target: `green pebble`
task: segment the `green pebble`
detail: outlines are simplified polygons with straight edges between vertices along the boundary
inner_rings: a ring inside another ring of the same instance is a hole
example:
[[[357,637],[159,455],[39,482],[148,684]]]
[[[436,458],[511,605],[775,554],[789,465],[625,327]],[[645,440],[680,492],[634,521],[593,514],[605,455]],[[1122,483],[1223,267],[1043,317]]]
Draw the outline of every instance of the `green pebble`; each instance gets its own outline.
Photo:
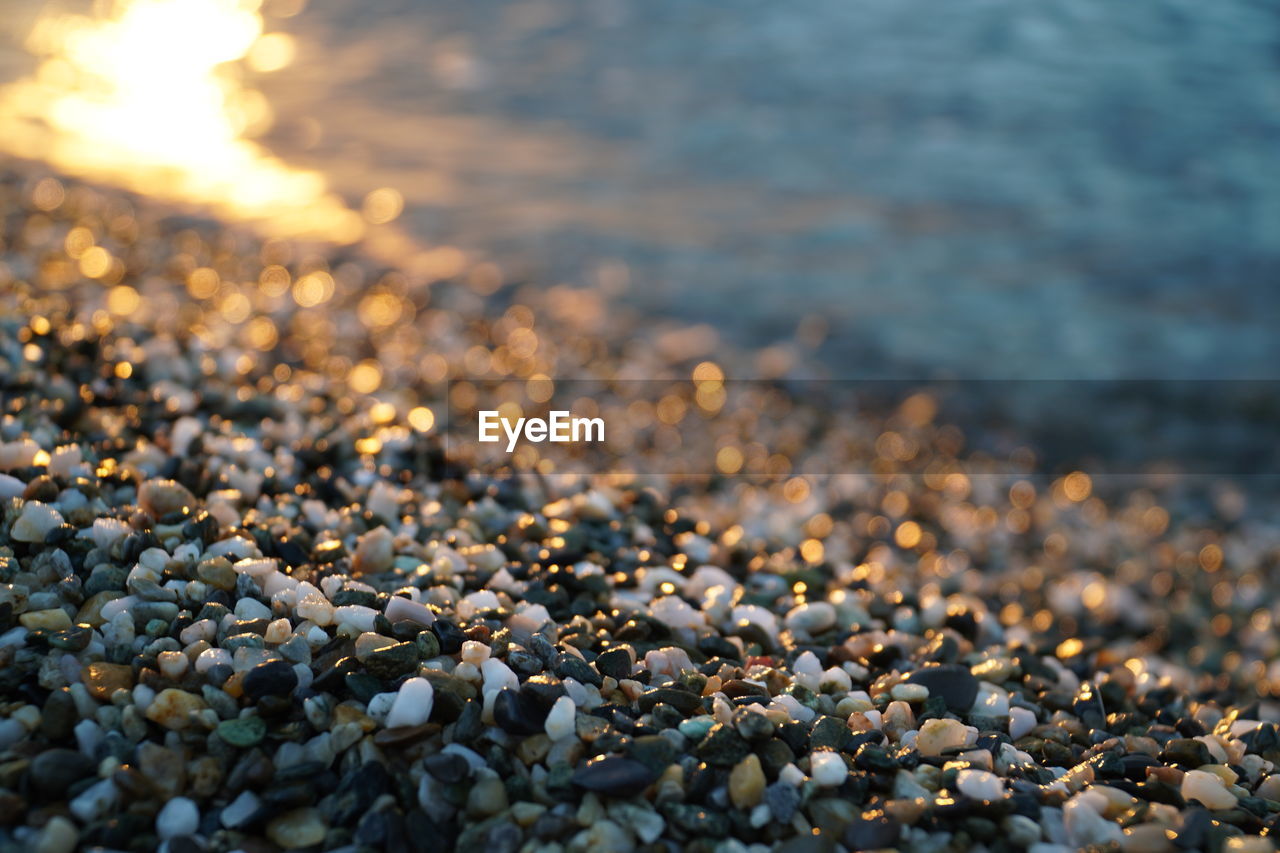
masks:
[[[686,737],[695,742],[702,740],[716,723],[715,719],[710,716],[700,716],[685,720],[678,725],[678,731]]]
[[[219,737],[231,745],[240,748],[249,748],[258,744],[265,737],[267,726],[260,716],[250,716],[220,722],[215,731]]]

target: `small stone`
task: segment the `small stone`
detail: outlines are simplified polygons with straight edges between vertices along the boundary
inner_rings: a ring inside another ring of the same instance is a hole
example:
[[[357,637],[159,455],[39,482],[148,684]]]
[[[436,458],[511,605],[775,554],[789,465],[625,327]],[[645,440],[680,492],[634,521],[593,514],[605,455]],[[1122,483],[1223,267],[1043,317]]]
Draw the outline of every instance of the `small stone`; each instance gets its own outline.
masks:
[[[851,850],[875,850],[897,847],[901,831],[901,824],[891,816],[860,817],[847,825],[842,836],[843,843]]]
[[[848,768],[840,754],[836,752],[827,750],[814,751],[810,756],[810,776],[816,784],[822,787],[836,787],[843,783],[848,776]]]
[[[916,742],[916,748],[924,756],[938,756],[948,749],[965,745],[967,732],[964,725],[956,720],[942,718],[928,719],[921,725]]]
[[[913,672],[906,678],[906,683],[921,685],[928,688],[929,696],[940,696],[945,702],[948,709],[955,713],[963,713],[969,711],[977,696],[979,681],[973,676],[968,667],[960,664],[941,664],[924,667]]]
[[[1225,787],[1222,778],[1212,773],[1200,770],[1189,770],[1184,775],[1181,787],[1181,793],[1185,800],[1198,800],[1207,808],[1214,810],[1232,809],[1237,805],[1237,797]]]
[[[32,849],[34,853],[72,853],[79,841],[79,834],[74,824],[63,816],[53,816],[45,825]]]
[[[104,815],[116,806],[119,796],[119,792],[113,779],[102,779],[82,791],[68,803],[70,813],[83,823],[89,823]]]
[[[508,733],[520,736],[527,736],[542,732],[545,724],[545,719],[536,703],[529,694],[508,688],[497,692],[492,705],[494,719],[498,726]]]
[[[569,696],[561,696],[553,704],[547,716],[544,726],[545,732],[552,741],[560,740],[575,733],[575,727],[576,705]]]
[[[427,722],[430,717],[434,702],[434,690],[430,681],[420,677],[407,679],[400,687],[386,718],[386,728],[393,728],[407,726],[417,726]]]
[[[789,630],[811,637],[824,632],[835,626],[837,617],[836,609],[830,602],[816,601],[799,605],[787,613],[784,619],[784,624]]]
[[[1172,853],[1176,848],[1168,837],[1164,826],[1157,824],[1142,824],[1124,829],[1124,837],[1121,842],[1121,847],[1124,853]]]
[[[1191,738],[1178,738],[1169,741],[1165,746],[1160,756],[1161,760],[1167,764],[1174,764],[1187,768],[1194,769],[1213,762],[1213,757],[1208,748],[1202,741]]]
[[[975,800],[986,802],[1001,799],[1005,792],[1002,780],[992,772],[976,769],[965,769],[958,772],[956,784],[958,791],[962,794]]]
[[[1008,729],[1011,739],[1016,741],[1031,732],[1037,724],[1036,714],[1028,709],[1019,707],[1010,708]]]
[[[601,675],[614,678],[619,681],[631,677],[633,665],[632,658],[627,649],[622,647],[616,647],[600,653],[594,662],[594,666]]]
[[[731,767],[735,765],[751,752],[751,747],[733,727],[722,723],[716,723],[696,748],[695,752],[699,758],[711,765],[726,767]]]
[[[65,523],[63,517],[56,509],[38,501],[29,501],[24,504],[22,512],[14,522],[10,531],[11,538],[17,541],[33,543],[43,543],[50,532]]]
[[[171,479],[150,479],[140,487],[138,494],[138,503],[141,509],[157,519],[175,512],[179,512],[186,508],[196,507],[196,500],[193,494],[184,486]]]
[[[766,781],[758,755],[752,754],[741,761],[731,770],[728,785],[731,800],[736,808],[745,810],[753,807],[761,801]]]
[[[186,654],[180,651],[166,651],[159,654],[157,659],[160,670],[166,677],[175,680],[180,680],[187,670],[190,662]]]
[[[501,778],[494,772],[486,769],[478,772],[478,778],[467,794],[466,809],[468,816],[482,818],[490,817],[506,809],[509,804],[509,799]]]
[[[424,761],[424,767],[432,777],[445,784],[455,784],[468,778],[471,772],[471,764],[461,755],[449,752],[440,752],[427,757]]]
[[[218,725],[216,732],[221,739],[232,746],[239,748],[250,748],[258,744],[265,736],[267,729],[266,722],[259,716],[248,716],[229,720],[225,720]]]
[[[275,660],[262,663],[249,669],[242,680],[242,687],[245,694],[254,699],[261,699],[266,696],[286,696],[292,693],[298,684],[298,677],[292,665],[282,660]]]
[[[321,812],[314,808],[298,808],[274,818],[267,824],[266,833],[272,842],[287,850],[309,847],[320,844],[325,838],[327,828]]]
[[[799,806],[801,797],[799,790],[795,786],[780,780],[768,786],[765,790],[763,798],[775,820],[781,823],[789,823]]]
[[[629,797],[638,795],[657,779],[657,774],[640,762],[621,756],[608,756],[594,759],[581,766],[572,773],[571,780],[573,784],[586,790],[614,797]]]
[[[893,699],[908,702],[921,702],[928,698],[930,693],[929,688],[922,684],[905,682],[894,686],[890,692]]]
[[[235,829],[247,824],[250,820],[261,808],[261,803],[258,797],[252,792],[246,790],[241,793],[219,813],[219,820],[223,827],[230,829]]]
[[[404,621],[411,622],[421,626],[428,627],[436,620],[432,611],[426,605],[414,602],[407,598],[393,595],[388,600],[385,611],[386,618],[393,623]]]
[[[147,709],[145,715],[148,719],[172,730],[184,730],[193,724],[192,716],[206,708],[206,703],[199,697],[177,688],[168,688],[158,693]]]
[[[52,608],[24,613],[19,618],[20,624],[29,630],[61,631],[72,627],[72,622],[66,611],[60,608]]]
[[[1001,828],[1010,842],[1017,847],[1028,847],[1040,840],[1041,836],[1041,830],[1040,825],[1030,818],[1023,815],[1008,815],[1001,823]]]
[[[391,681],[416,670],[419,662],[417,646],[412,642],[401,642],[388,645],[369,653],[364,660],[365,669],[372,675],[385,681]]]
[[[359,537],[353,560],[353,569],[358,574],[382,572],[390,568],[394,559],[393,534],[384,526],[379,526]]]
[[[37,792],[50,799],[58,799],[64,796],[68,788],[82,779],[89,778],[96,774],[97,765],[91,758],[71,749],[55,748],[39,753],[31,762],[29,769],[30,780]]]
[[[156,817],[156,833],[163,841],[182,836],[194,835],[198,829],[200,816],[199,809],[194,801],[185,797],[176,797],[167,801]]]

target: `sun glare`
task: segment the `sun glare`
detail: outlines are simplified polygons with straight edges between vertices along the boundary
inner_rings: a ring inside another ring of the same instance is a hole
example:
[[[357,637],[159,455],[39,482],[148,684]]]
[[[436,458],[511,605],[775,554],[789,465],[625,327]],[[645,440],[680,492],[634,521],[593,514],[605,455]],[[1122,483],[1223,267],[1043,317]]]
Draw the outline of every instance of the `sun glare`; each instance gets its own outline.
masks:
[[[234,64],[246,59],[258,71],[278,70],[293,60],[294,44],[286,34],[264,34],[258,0],[120,0],[103,16],[56,14],[39,21],[26,45],[41,62],[35,74],[0,91],[0,149],[18,156],[45,160],[70,173],[120,184],[137,191],[211,206],[222,214],[255,221],[274,234],[351,242],[362,236],[362,218],[328,190],[321,174],[291,168],[247,137],[271,124],[270,107],[260,94],[236,80]]]

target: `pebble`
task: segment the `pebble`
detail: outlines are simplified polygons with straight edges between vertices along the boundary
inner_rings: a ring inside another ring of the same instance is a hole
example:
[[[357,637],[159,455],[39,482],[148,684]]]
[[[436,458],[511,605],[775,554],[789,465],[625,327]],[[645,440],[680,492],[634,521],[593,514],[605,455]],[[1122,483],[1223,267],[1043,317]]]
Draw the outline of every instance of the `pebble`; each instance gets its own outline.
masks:
[[[766,783],[766,779],[758,756],[751,753],[731,770],[728,783],[730,798],[736,808],[747,810],[761,801]]]
[[[594,759],[584,764],[574,771],[571,778],[573,784],[585,790],[613,797],[630,797],[640,793],[656,780],[657,776],[652,770],[640,762],[620,756],[607,756]]]
[[[260,799],[251,791],[242,791],[242,792],[225,807],[220,811],[219,820],[223,827],[230,829],[237,829],[247,824],[261,809]]]
[[[839,753],[832,751],[819,751],[813,753],[810,757],[811,770],[810,775],[815,784],[824,787],[834,787],[843,783],[848,776],[848,768]]]
[[[174,731],[180,731],[188,728],[194,724],[193,716],[207,707],[202,698],[177,688],[166,688],[157,694],[146,710],[145,715],[148,719]]]
[[[834,606],[826,602],[819,601],[805,603],[794,608],[785,615],[784,622],[786,629],[811,637],[829,630],[835,626],[837,618],[837,614]]]
[[[195,834],[199,827],[200,813],[195,801],[185,797],[174,797],[166,802],[157,815],[155,823],[157,835],[164,840]]]
[[[141,509],[156,519],[196,506],[197,502],[193,494],[184,486],[171,479],[149,479],[138,490],[138,502]]]
[[[1198,800],[1207,808],[1217,810],[1234,808],[1237,804],[1237,797],[1227,789],[1219,775],[1201,770],[1190,770],[1185,773],[1181,786],[1182,796],[1187,800]]]
[[[930,696],[942,697],[949,711],[956,713],[965,713],[972,707],[977,696],[979,683],[966,666],[958,664],[941,664],[917,669],[907,677],[907,684],[920,685],[927,688]]]
[[[575,733],[575,725],[576,707],[572,699],[567,696],[560,696],[553,704],[548,714],[544,726],[545,732],[554,742]]]
[[[964,769],[959,771],[956,782],[957,790],[962,794],[973,799],[981,801],[991,801],[1001,799],[1004,795],[1004,785],[1001,779],[993,773],[975,769]]]
[[[321,812],[314,808],[298,808],[275,817],[267,823],[266,833],[272,842],[285,849],[296,849],[309,847],[320,844],[325,838],[327,828]]]
[[[925,721],[920,727],[915,743],[916,747],[922,755],[939,756],[946,750],[965,745],[967,738],[967,730],[963,723],[950,719],[931,719]]]
[[[28,501],[24,505],[21,513],[13,523],[9,534],[14,540],[22,542],[39,543],[43,542],[51,531],[65,523],[61,514],[54,508],[38,501]]]
[[[434,692],[431,682],[425,678],[415,677],[407,680],[402,684],[386,717],[386,728],[409,727],[426,723],[430,718],[434,703]]]
[[[45,825],[32,849],[34,853],[73,853],[79,841],[79,833],[72,822],[61,816],[53,816]]]
[[[288,696],[298,686],[298,677],[292,665],[282,660],[273,660],[258,664],[247,671],[241,684],[245,694],[255,699],[260,699],[267,696]]]
[[[1008,729],[1010,737],[1015,741],[1029,734],[1037,724],[1037,719],[1033,711],[1019,707],[1011,707],[1009,714],[1009,722]]]

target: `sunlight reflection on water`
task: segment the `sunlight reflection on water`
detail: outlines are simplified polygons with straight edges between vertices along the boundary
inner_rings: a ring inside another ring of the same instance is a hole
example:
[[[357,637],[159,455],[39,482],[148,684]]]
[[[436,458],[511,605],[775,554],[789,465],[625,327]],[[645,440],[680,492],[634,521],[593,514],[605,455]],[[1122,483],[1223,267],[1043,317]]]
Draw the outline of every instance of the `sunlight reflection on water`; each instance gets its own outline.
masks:
[[[292,42],[285,34],[264,34],[258,0],[123,0],[102,15],[49,14],[38,20],[25,45],[41,61],[35,73],[0,90],[0,148],[17,156],[42,159],[67,172],[120,185],[149,195],[208,205],[221,214],[258,223],[270,234],[351,242],[361,238],[364,221],[329,190],[322,174],[288,166],[249,138],[270,126],[272,115],[267,100],[238,81],[236,64],[246,59],[259,72],[285,67],[292,57]]]

